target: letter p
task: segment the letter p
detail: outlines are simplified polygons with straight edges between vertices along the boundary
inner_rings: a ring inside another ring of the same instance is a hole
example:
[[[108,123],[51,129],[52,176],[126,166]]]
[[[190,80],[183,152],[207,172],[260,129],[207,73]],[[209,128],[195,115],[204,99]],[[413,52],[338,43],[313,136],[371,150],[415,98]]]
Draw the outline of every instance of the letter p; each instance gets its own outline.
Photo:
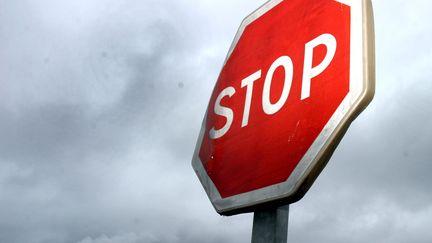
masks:
[[[335,55],[337,43],[335,38],[333,35],[326,33],[328,34],[323,34],[309,42],[305,44],[305,54],[303,74],[301,96],[301,101],[310,97],[311,79],[317,76],[323,72],[329,65],[333,59]],[[323,61],[318,65],[316,67],[312,67],[313,58],[313,54],[314,48],[321,44],[325,45],[327,49],[326,55]]]

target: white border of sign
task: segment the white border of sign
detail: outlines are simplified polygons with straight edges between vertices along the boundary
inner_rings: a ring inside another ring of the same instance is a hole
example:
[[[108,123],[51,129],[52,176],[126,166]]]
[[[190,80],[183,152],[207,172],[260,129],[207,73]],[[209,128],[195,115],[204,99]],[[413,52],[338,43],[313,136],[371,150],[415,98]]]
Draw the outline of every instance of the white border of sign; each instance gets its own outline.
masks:
[[[263,205],[273,202],[289,203],[299,200],[309,188],[327,162],[341,138],[352,121],[370,102],[374,96],[375,80],[374,39],[372,5],[370,0],[333,0],[351,7],[350,85],[350,91],[317,138],[313,143],[288,179],[281,183],[226,198],[222,198],[214,184],[207,174],[199,155],[200,148],[205,130],[206,113],[195,149],[192,161],[192,165],[216,211],[221,214],[226,215],[252,211],[255,206]],[[225,61],[227,61],[240,38],[246,26],[283,1],[284,0],[270,0],[243,20],[235,37]]]

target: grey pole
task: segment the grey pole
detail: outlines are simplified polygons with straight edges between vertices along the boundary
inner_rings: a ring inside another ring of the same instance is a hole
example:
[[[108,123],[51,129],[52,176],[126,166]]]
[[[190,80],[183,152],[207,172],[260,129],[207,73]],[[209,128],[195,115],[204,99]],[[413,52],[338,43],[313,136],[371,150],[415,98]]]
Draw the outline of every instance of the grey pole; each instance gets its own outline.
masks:
[[[280,207],[266,210],[262,211],[258,211],[254,212],[253,226],[252,233],[252,243],[287,243],[288,227],[289,205]]]

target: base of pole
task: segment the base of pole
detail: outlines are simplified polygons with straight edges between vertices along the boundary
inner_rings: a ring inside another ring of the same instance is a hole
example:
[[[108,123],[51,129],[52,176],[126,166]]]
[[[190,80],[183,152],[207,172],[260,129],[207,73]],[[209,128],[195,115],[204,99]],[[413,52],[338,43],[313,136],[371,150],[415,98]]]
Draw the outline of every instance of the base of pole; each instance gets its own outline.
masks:
[[[252,235],[252,243],[287,243],[288,227],[289,205],[280,207],[261,211],[254,212],[253,226]]]

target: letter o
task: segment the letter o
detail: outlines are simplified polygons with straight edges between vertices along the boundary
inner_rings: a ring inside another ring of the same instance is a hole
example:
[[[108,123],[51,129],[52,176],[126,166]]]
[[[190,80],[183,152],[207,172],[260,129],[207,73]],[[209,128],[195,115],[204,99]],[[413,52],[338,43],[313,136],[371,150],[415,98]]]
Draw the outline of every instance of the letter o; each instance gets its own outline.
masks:
[[[293,75],[293,64],[291,58],[288,56],[282,56],[275,60],[269,69],[265,79],[264,87],[263,88],[262,103],[264,112],[269,115],[275,114],[277,112],[282,108],[286,101],[289,95],[292,83]],[[283,67],[285,72],[285,77],[284,84],[281,96],[278,101],[273,105],[270,100],[270,95],[271,85],[274,73],[278,67]]]

